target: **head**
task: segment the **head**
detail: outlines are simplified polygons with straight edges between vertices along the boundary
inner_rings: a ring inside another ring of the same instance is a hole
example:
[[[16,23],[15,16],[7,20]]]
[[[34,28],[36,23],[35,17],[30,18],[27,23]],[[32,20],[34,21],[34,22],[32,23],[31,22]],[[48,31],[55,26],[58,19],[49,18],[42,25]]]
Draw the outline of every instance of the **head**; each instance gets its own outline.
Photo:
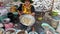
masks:
[[[3,2],[0,2],[0,6],[3,6]]]
[[[13,34],[14,33],[15,34],[15,30],[8,30],[7,29],[6,34]]]
[[[32,27],[32,31],[35,31],[35,29],[36,28]]]
[[[29,0],[25,0],[25,5],[30,5],[30,1]]]
[[[18,34],[25,34],[25,31],[23,30],[17,33]]]
[[[7,23],[11,21],[9,20],[11,19],[7,18],[5,20],[4,18],[4,23]]]
[[[15,12],[16,11],[16,7],[15,6],[11,6],[10,10],[11,12]]]
[[[50,27],[50,25],[46,23],[42,23],[42,25],[41,26],[45,29]]]
[[[53,28],[57,28],[57,27],[59,23],[58,21],[55,21],[51,23],[51,25]]]

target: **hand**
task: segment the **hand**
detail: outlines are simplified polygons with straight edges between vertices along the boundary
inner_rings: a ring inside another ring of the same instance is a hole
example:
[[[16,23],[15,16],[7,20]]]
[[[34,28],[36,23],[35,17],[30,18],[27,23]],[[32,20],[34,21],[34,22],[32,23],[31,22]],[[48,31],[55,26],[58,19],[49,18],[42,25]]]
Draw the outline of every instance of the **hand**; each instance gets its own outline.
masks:
[[[18,26],[16,23],[15,26]]]
[[[30,14],[33,16],[35,16],[35,13]]]
[[[22,11],[18,11],[19,16],[20,16],[24,13]]]
[[[54,34],[52,32],[48,31],[47,30],[47,34]]]

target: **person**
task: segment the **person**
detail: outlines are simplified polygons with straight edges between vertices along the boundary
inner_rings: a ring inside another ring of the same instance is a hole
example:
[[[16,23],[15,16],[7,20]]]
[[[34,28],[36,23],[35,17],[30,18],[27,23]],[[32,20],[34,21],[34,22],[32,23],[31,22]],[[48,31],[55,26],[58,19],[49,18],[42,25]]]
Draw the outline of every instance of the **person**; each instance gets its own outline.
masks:
[[[40,25],[44,28],[44,32],[39,33],[41,34],[57,34],[54,28],[52,27],[47,23],[43,23]]]
[[[28,32],[24,30],[20,30],[17,34],[28,34]]]
[[[14,23],[14,14],[10,12],[6,14],[8,15],[6,16],[11,20],[9,21]]]
[[[31,34],[38,34],[35,30],[34,26],[33,28],[32,26],[32,31],[28,33]]]
[[[22,4],[21,3],[17,10],[20,18],[21,15],[28,14],[29,14],[33,16],[35,15],[35,9],[33,5],[30,4],[34,2],[31,0],[21,0]],[[24,25],[20,23],[21,25],[21,29],[22,29],[26,30],[28,26]]]
[[[12,5],[14,6],[11,6],[10,11],[11,12],[7,13],[7,17],[11,19],[10,22],[16,23],[19,22],[18,18],[18,14],[16,5]]]
[[[19,16],[20,15],[25,14],[30,14],[34,16],[35,14],[35,9],[33,5],[30,4],[34,2],[31,0],[22,0],[20,1],[24,3],[22,5],[21,3],[18,9]]]
[[[4,23],[3,21],[5,29],[6,30],[10,28],[14,28],[14,24],[10,22],[10,20],[11,19],[8,18],[4,19]]]
[[[2,22],[4,18],[7,18],[7,15],[8,11],[4,5],[4,3],[0,1],[0,22]]]
[[[60,34],[60,21],[59,21],[56,31]]]
[[[0,1],[0,16],[7,16],[5,15],[9,12],[8,11],[4,5],[3,2]]]

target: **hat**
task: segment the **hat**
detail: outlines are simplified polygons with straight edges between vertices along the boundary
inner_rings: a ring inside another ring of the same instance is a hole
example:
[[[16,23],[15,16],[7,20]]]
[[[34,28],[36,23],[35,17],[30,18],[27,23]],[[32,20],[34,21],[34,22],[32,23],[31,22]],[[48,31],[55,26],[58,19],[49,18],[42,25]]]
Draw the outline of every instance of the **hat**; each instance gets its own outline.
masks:
[[[55,31],[55,29],[47,23],[42,23],[41,26],[45,29],[46,29],[45,26],[46,26],[53,31]]]
[[[10,19],[9,18],[5,18],[3,21],[3,22],[7,22],[5,21],[10,22]]]
[[[44,29],[45,26],[50,27],[50,25],[46,23],[42,23],[41,25]]]
[[[32,0],[19,0],[24,3],[26,1],[30,1],[30,3],[34,3],[33,2]]]

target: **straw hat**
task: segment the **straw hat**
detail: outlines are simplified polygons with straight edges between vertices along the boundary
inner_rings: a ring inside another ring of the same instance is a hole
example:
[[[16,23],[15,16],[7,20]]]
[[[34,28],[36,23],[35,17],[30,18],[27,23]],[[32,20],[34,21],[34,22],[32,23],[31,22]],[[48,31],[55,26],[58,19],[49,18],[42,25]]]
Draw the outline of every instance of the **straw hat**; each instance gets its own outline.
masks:
[[[19,0],[24,3],[26,1],[30,1],[30,3],[34,3],[33,2],[32,0]]]

